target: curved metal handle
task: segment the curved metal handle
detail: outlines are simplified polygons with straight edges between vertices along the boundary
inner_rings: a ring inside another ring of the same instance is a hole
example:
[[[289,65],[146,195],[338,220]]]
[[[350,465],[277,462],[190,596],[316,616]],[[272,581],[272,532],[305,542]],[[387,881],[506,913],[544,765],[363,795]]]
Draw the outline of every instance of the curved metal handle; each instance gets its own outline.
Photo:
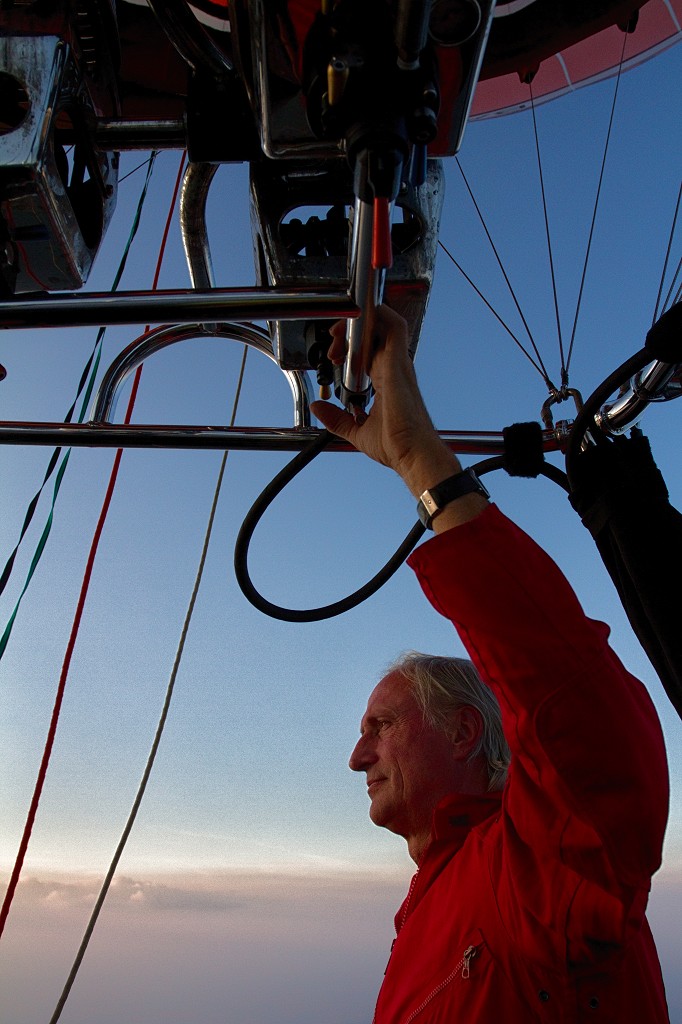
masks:
[[[238,341],[256,349],[277,363],[268,333],[254,324],[223,323],[219,324],[196,324],[165,326],[146,333],[137,338],[112,361],[100,385],[95,400],[91,423],[108,423],[114,414],[120,388],[127,377],[141,362],[166,347],[191,338],[211,336]],[[301,429],[310,427],[309,405],[313,398],[312,388],[307,374],[302,371],[282,371],[289,382],[294,400],[294,426]]]

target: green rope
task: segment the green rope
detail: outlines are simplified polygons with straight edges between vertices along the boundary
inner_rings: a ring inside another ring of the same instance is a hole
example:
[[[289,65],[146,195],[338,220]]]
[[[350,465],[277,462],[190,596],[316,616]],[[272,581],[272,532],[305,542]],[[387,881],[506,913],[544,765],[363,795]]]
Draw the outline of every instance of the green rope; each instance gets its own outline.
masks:
[[[62,451],[61,446],[53,451],[41,485],[29,504],[20,533],[19,538],[0,575],[0,595],[4,590],[10,578],[18,551],[32,520],[42,493],[54,473],[58,463],[50,509],[29,568],[22,590],[0,638],[0,660],[4,654],[22,601],[45,547],[51,531],[56,501],[70,456],[71,448],[67,449],[61,461],[59,457]],[[65,423],[71,423],[80,395],[84,391],[77,422],[82,423],[89,406],[100,363],[106,327],[100,327],[92,350],[82,373],[75,398],[64,419]],[[120,283],[134,239],[137,233],[154,166],[158,152],[153,151],[147,163],[147,172],[134,217],[130,233],[112,285],[112,291],[116,291]]]

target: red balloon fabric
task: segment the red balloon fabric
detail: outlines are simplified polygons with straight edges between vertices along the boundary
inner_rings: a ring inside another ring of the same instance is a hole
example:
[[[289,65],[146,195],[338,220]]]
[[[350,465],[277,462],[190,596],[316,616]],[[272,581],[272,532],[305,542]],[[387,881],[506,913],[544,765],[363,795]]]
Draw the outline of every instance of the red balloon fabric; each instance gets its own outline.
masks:
[[[550,33],[547,13],[543,14],[544,36],[541,30],[540,10],[547,6],[543,0],[512,0],[497,4],[488,52],[471,110],[471,120],[501,116],[528,108],[530,101],[529,88],[520,78],[526,71],[536,72],[533,78],[534,103],[547,101],[616,73],[623,50],[623,30],[614,23],[564,48],[561,40],[576,30],[575,23],[559,10],[560,4],[553,5],[554,32]],[[625,40],[623,70],[634,67],[682,40],[682,0],[649,0],[639,9],[636,27]],[[501,31],[506,19],[509,25],[505,42],[498,44],[498,56],[490,59],[490,50],[495,41],[496,31]],[[632,5],[621,5],[622,13],[613,5],[607,17],[627,22]],[[512,69],[499,73],[508,60],[516,65]],[[512,30],[512,19],[523,17],[516,30]],[[525,31],[528,41],[525,45],[522,36]]]

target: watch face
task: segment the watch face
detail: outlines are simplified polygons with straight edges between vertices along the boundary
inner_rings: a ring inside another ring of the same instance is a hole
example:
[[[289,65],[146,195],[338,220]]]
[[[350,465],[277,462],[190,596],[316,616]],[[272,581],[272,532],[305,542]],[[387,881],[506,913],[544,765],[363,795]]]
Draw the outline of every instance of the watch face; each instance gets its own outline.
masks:
[[[427,512],[432,515],[439,510],[439,506],[437,500],[435,500],[430,491],[425,491],[420,500],[423,504]]]

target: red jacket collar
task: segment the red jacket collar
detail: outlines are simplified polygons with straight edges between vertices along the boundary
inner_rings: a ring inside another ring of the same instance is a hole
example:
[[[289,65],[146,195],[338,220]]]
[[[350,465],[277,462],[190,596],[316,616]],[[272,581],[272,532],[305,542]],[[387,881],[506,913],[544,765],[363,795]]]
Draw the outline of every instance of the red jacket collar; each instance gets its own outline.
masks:
[[[454,855],[458,853],[472,829],[494,815],[498,814],[501,806],[502,791],[475,795],[453,794],[443,799],[434,810],[431,839],[419,864],[417,872],[413,877],[407,897],[395,917],[396,934],[398,932],[430,886]]]
[[[431,844],[427,848],[423,860],[427,858],[432,845],[436,842],[446,841],[450,847],[454,846],[456,850],[460,848],[471,829],[499,811],[502,798],[502,790],[478,795],[453,794],[443,799],[437,806],[433,814],[432,837]]]

